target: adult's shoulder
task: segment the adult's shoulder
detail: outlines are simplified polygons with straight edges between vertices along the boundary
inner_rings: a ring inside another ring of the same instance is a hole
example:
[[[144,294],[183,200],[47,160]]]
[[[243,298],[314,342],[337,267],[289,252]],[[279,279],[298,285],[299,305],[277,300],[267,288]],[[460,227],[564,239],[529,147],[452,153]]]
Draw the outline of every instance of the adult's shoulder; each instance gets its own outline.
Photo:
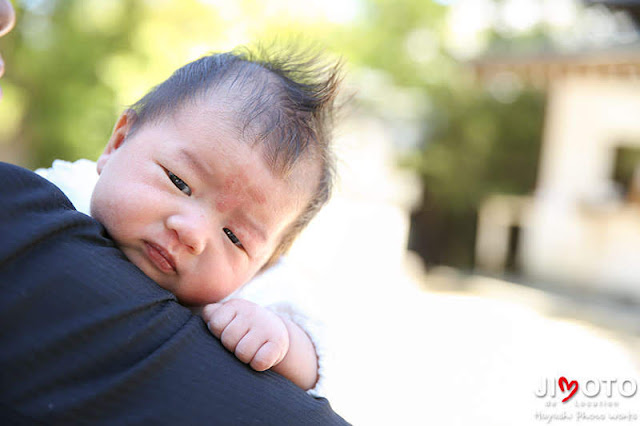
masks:
[[[257,373],[238,361],[209,334],[203,322],[177,303],[173,295],[159,287],[124,257],[95,220],[74,210],[68,199],[53,185],[28,170],[6,164],[0,165],[0,288],[0,420],[22,418],[52,424],[345,424],[324,399],[313,399],[282,377],[270,372]]]
[[[56,233],[63,235],[71,227],[85,226],[94,231],[99,232],[99,225],[94,221],[90,220],[84,215],[78,215],[70,201],[56,186],[29,170],[15,165],[0,162],[0,218],[0,265],[2,265],[38,241],[42,241]]]

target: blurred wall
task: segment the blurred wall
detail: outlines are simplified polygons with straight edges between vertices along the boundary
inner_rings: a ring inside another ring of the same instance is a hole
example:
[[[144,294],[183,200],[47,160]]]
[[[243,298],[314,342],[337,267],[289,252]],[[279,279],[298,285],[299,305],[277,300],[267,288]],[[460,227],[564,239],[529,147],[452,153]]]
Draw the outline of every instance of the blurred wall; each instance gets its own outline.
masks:
[[[640,230],[640,209],[637,204],[627,202],[614,181],[615,154],[618,147],[640,147],[640,82],[627,79],[575,77],[557,80],[551,87],[539,180],[534,202],[526,220],[522,249],[522,262],[525,272],[535,277],[591,286],[604,290],[632,294],[640,298]]]

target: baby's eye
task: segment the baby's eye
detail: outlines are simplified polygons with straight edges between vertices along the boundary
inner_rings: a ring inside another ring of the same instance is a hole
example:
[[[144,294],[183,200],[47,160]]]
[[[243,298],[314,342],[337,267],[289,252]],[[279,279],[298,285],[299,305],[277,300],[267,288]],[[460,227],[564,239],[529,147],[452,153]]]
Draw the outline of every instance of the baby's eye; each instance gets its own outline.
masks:
[[[232,243],[240,248],[244,249],[243,245],[237,237],[231,230],[227,228],[223,228],[223,232],[225,233]]]
[[[187,184],[181,179],[177,176],[171,172],[167,170],[167,174],[172,183],[182,192],[189,196],[192,194],[191,190]]]

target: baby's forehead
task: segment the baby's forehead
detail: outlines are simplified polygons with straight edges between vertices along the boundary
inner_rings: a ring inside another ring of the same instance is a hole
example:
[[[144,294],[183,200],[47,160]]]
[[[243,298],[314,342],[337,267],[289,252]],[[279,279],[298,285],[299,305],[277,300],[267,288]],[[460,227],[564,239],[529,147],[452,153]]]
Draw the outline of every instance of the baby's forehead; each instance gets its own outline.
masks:
[[[234,155],[241,157],[244,167],[232,171],[225,176],[224,186],[236,193],[246,192],[252,202],[259,205],[269,205],[273,194],[264,192],[260,188],[263,181],[270,180],[278,186],[280,200],[292,200],[291,208],[297,210],[305,205],[312,196],[319,181],[321,169],[320,162],[309,155],[301,158],[289,172],[285,174],[279,169],[274,166],[268,146],[256,141],[253,145],[246,141],[235,139],[230,148]],[[249,151],[258,155],[244,156]]]
[[[301,135],[294,129],[289,129],[282,123],[277,114],[267,114],[264,110],[269,109],[269,105],[245,105],[252,103],[241,97],[234,98],[228,93],[218,89],[197,100],[188,103],[174,110],[173,117],[183,114],[191,117],[202,125],[210,128],[212,133],[218,133],[224,136],[225,140],[234,142],[227,145],[227,149],[240,152],[244,151],[248,147],[253,150],[259,150],[264,163],[275,176],[293,184],[300,179],[297,175],[300,170],[312,172],[321,166],[322,162],[313,148],[311,137],[306,137],[303,143],[297,140]]]
[[[220,129],[216,127],[210,133],[215,136],[191,143],[167,141],[170,146],[165,146],[183,165],[209,185],[215,185],[232,193],[245,194],[247,200],[254,204],[269,204],[271,194],[261,192],[255,188],[267,181],[277,185],[280,199],[296,200],[296,205],[310,197],[319,180],[321,164],[310,153],[298,159],[294,167],[285,174],[282,170],[274,166],[273,154],[269,145],[260,140],[248,140],[239,136],[237,132],[227,132],[228,128]]]
[[[292,104],[280,78],[260,67],[254,67],[256,72],[227,81],[223,80],[221,84],[203,92],[200,107],[211,107],[219,117],[223,117],[228,130],[235,133],[237,138],[253,147],[262,147],[266,163],[275,173],[286,178],[304,157],[312,155],[318,144],[317,135],[313,128],[312,117],[300,107]]]

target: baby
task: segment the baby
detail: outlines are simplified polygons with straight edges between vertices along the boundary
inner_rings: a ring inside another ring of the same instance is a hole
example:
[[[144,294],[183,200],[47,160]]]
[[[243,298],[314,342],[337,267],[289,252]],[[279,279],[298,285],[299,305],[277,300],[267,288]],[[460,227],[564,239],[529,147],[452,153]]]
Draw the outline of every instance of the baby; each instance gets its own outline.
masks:
[[[250,54],[235,52],[207,56],[186,65],[152,90],[119,117],[104,151],[97,161],[98,179],[91,197],[90,214],[104,226],[127,258],[163,288],[172,292],[182,304],[198,309],[213,334],[242,361],[259,371],[272,368],[305,390],[313,388],[318,380],[318,360],[314,344],[308,334],[288,316],[243,299],[223,300],[257,274],[274,264],[329,198],[333,171],[329,137],[334,102],[339,82],[339,64],[328,66],[294,55],[272,59],[257,59]],[[53,173],[43,175],[56,183]]]

